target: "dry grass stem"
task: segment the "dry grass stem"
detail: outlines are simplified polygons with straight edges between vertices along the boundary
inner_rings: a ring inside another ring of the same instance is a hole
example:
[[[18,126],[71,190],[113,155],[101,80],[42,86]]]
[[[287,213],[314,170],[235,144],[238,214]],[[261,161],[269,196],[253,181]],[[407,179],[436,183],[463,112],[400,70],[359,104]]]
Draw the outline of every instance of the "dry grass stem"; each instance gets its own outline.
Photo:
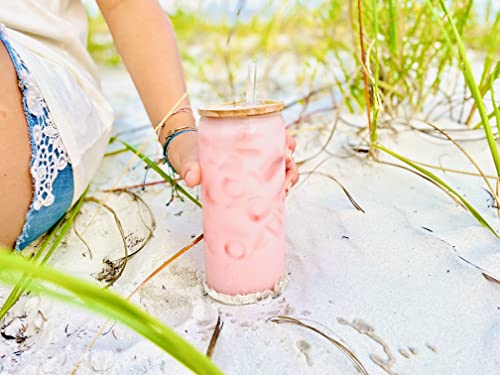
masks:
[[[462,202],[447,190],[437,183],[423,174],[415,170],[410,168],[403,165],[398,164],[380,160],[378,160],[378,163],[403,169],[416,175],[431,183],[445,193],[459,206],[465,209],[466,209]]]
[[[484,272],[482,274],[485,279],[498,285],[500,285],[500,280],[499,280],[488,274]]]
[[[145,187],[154,186],[167,183],[169,182],[166,180],[159,180],[161,181],[156,181],[138,184],[121,187],[119,187],[107,189],[102,190],[102,192],[109,193],[113,193],[124,192],[133,189],[137,189],[139,188],[144,189]],[[175,180],[179,181],[179,178]]]
[[[300,175],[308,175],[306,176],[315,175],[322,176],[331,180],[335,182],[343,191],[355,209],[364,213],[366,213],[364,210],[355,200],[344,185],[333,176],[332,175],[317,171],[308,171],[306,172],[301,172]]]
[[[456,146],[471,163],[482,177],[488,187],[490,192],[494,199],[496,206],[499,206],[499,198],[496,191],[493,187],[488,179],[482,170],[476,162],[472,157],[463,147],[444,131],[436,126],[429,122],[424,122],[429,126],[430,126],[444,136]],[[497,211],[497,214],[500,218],[500,207]]]
[[[92,252],[88,243],[87,242],[79,232],[77,229],[76,222],[77,221],[75,221],[72,228],[76,236],[84,245],[87,250],[90,259],[94,258],[93,257]]]
[[[215,348],[218,339],[224,324],[221,318],[220,314],[219,314],[216,325],[208,346],[206,354],[209,358],[212,358]]]
[[[127,261],[128,257],[128,247],[126,241],[126,236],[123,227],[119,218],[115,210],[103,201],[100,200],[94,197],[86,197],[85,200],[87,202],[91,202],[99,205],[103,207],[112,214],[116,225],[120,233],[123,245],[124,251],[124,257],[117,261],[104,260],[105,268],[98,274],[97,279],[99,281],[103,281],[107,282],[106,287],[112,286],[119,278],[122,274],[126,266]]]

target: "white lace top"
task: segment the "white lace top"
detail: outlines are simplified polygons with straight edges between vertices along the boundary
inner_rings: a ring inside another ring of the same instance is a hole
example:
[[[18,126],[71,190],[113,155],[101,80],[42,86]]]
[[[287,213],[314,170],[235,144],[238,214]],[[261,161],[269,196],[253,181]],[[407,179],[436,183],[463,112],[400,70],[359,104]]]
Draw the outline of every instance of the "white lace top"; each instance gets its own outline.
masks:
[[[39,193],[34,202],[35,208],[50,204],[53,200],[50,181],[54,180],[59,170],[63,169],[67,162],[71,163],[73,171],[75,189],[73,203],[77,200],[90,181],[98,167],[104,153],[110,136],[113,119],[112,109],[101,93],[98,85],[96,68],[86,49],[87,31],[87,21],[85,9],[79,0],[0,0],[0,20],[9,41],[31,73],[31,77],[23,77],[30,113],[43,115],[44,105],[50,108],[52,122],[43,128],[34,128],[35,140],[48,139],[47,144],[41,144],[31,172],[35,180],[35,189]],[[48,158],[49,147],[53,157]],[[42,133],[50,137],[39,137]]]

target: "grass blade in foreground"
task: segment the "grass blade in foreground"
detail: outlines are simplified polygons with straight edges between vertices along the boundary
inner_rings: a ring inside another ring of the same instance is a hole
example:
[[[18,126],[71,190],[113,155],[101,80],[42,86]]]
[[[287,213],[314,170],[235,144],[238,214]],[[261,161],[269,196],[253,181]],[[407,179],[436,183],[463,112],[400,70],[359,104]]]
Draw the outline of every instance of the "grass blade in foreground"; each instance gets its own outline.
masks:
[[[69,212],[69,219],[61,218],[58,224],[53,228],[41,247],[35,255],[32,262],[37,263],[38,260],[42,255],[45,249],[52,240],[55,234],[61,229],[54,241],[42,260],[38,264],[45,264],[49,259],[57,247],[71,227],[83,203],[89,188],[88,186],[73,208]],[[29,287],[30,280],[30,276],[25,274],[18,281],[2,306],[0,310],[0,322],[19,299],[27,288]]]
[[[170,183],[171,186],[174,187],[196,205],[201,208],[201,203],[187,191],[179,184],[175,181],[156,163],[147,156],[131,145],[124,141],[118,138],[113,138],[110,142],[116,140],[118,141],[135,154],[142,160],[152,169],[156,172],[163,178]]]
[[[489,224],[471,204],[464,198],[452,188],[437,176],[431,172],[426,169],[419,166],[408,159],[380,145],[375,144],[374,147],[390,155],[417,170],[444,188],[452,194],[462,202],[467,209],[476,219],[480,224],[487,228],[498,238],[500,237],[493,228]]]
[[[13,284],[15,281],[11,274],[29,274],[32,279],[31,283],[32,289],[51,296],[98,313],[116,320],[143,336],[169,354],[192,371],[198,374],[223,374],[209,359],[172,330],[155,318],[122,297],[108,289],[104,289],[90,282],[73,277],[44,265],[38,265],[15,254],[10,254],[0,249],[0,263],[4,267],[0,272],[0,281]]]
[[[494,85],[494,84],[496,80],[500,75],[500,60],[496,65],[493,74],[491,75],[490,82],[491,101],[492,101],[493,113],[495,117],[497,126],[498,132],[497,136],[500,136],[500,111],[496,102],[495,96]]]

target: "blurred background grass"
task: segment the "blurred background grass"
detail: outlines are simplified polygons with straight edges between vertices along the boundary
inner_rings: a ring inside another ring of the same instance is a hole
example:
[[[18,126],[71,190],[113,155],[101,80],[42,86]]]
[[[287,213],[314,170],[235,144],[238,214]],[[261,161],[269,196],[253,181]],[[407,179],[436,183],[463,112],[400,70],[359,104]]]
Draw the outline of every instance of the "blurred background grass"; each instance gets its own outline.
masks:
[[[236,78],[254,56],[258,60],[260,73],[264,80],[269,76],[271,68],[284,60],[299,67],[295,76],[295,84],[312,88],[320,72],[329,71],[333,73],[323,77],[321,82],[335,84],[343,94],[349,93],[346,103],[351,109],[364,107],[364,97],[360,74],[357,1],[324,0],[308,1],[293,0],[279,1],[213,1],[163,1],[164,6],[174,25],[188,80],[209,83],[223,100],[232,99],[242,91],[235,92]],[[378,30],[381,90],[389,92],[394,105],[412,93],[411,108],[418,108],[422,103],[429,74],[434,75],[430,85],[436,93],[446,67],[455,64],[450,49],[446,46],[438,24],[434,21],[425,1],[391,1],[377,2],[378,14]],[[480,1],[458,0],[449,3],[449,9],[461,32],[464,41],[469,48],[496,61],[500,55],[500,5],[493,0]],[[120,65],[121,61],[113,46],[106,24],[93,3],[88,2],[90,29],[88,47],[96,61],[105,65]],[[364,0],[362,12],[367,47],[374,39],[372,2]],[[224,67],[224,74],[213,75],[213,67]]]

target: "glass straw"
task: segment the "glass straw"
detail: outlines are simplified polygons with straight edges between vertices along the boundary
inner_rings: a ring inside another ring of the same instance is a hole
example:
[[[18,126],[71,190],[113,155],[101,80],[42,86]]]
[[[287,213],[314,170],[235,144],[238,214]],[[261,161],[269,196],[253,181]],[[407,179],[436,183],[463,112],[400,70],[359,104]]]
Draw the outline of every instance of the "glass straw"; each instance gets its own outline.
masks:
[[[246,104],[255,104],[256,102],[256,59],[254,58],[250,64],[249,62],[248,69],[248,78],[246,90]]]

